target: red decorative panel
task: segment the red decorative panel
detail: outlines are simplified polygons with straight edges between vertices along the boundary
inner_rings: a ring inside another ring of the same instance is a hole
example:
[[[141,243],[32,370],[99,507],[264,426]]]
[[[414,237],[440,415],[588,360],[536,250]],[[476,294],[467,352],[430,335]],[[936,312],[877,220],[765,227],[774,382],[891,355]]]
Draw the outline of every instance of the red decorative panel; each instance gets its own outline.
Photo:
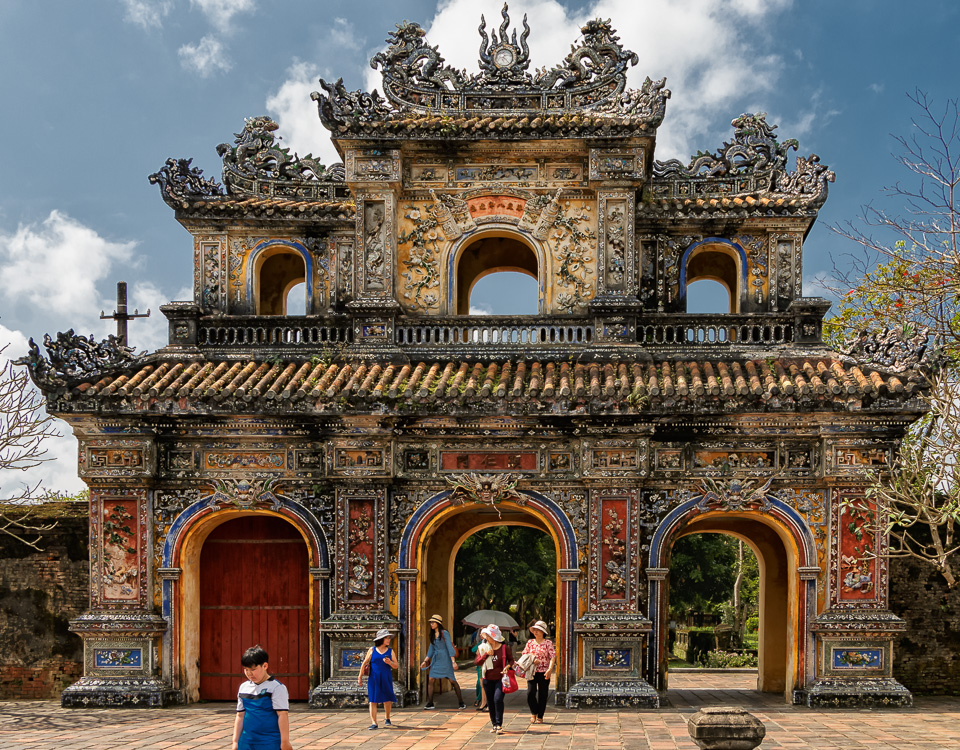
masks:
[[[475,453],[469,452],[441,451],[440,456],[441,470],[446,471],[537,471],[539,467],[538,453],[534,451],[504,451]]]
[[[94,606],[131,605],[141,608],[146,606],[147,568],[147,532],[145,492],[141,490],[120,489],[94,489],[91,494],[91,599]]]
[[[497,215],[508,215],[520,218],[523,214],[527,200],[510,196],[484,196],[476,198],[468,199],[467,204],[471,215],[475,217]]]
[[[631,609],[636,607],[638,563],[636,556],[636,521],[637,503],[635,493],[622,490],[594,490],[591,494],[590,542],[591,546],[591,608],[619,610]]]
[[[310,579],[307,546],[292,524],[274,517],[254,516],[229,521],[216,528],[204,543],[200,560],[200,698],[206,700],[235,700],[238,685],[244,680],[240,659],[244,649],[259,643],[268,653],[270,672],[286,685],[292,699],[307,700],[309,687],[309,593]]]
[[[887,582],[884,540],[880,532],[875,503],[865,497],[862,490],[854,488],[834,490],[832,541],[832,599],[834,604],[840,606],[879,606],[885,601]]]
[[[386,526],[384,493],[381,489],[372,491],[342,490],[338,492],[337,564],[337,582],[338,604],[340,609],[380,609],[384,606],[382,585],[386,563],[385,537],[382,531]]]

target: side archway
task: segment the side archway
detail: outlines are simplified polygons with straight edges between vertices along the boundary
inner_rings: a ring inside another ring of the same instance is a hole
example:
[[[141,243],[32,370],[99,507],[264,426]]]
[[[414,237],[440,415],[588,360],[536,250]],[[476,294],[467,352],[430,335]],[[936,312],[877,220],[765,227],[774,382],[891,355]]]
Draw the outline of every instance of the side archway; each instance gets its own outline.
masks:
[[[683,536],[700,533],[725,533],[745,541],[756,554],[761,567],[761,597],[760,606],[761,636],[758,690],[783,693],[787,702],[793,702],[794,691],[804,689],[813,684],[815,664],[814,637],[810,627],[816,615],[817,552],[813,535],[803,518],[791,507],[773,495],[753,496],[750,502],[733,502],[714,493],[704,493],[691,498],[674,509],[659,525],[652,539],[647,573],[649,581],[649,616],[654,626],[648,666],[650,681],[662,690],[667,688],[669,563],[672,544]]]
[[[718,237],[710,237],[690,245],[684,252],[680,261],[680,293],[683,297],[684,309],[687,304],[687,288],[693,282],[707,280],[717,282],[727,289],[730,306],[729,313],[737,313],[744,309],[748,294],[747,273],[748,264],[745,251],[738,243]]]
[[[557,620],[554,641],[558,654],[557,691],[565,691],[574,681],[575,644],[573,626],[577,617],[579,562],[573,526],[560,507],[546,496],[531,492],[521,492],[522,501],[504,500],[495,506],[501,515],[494,520],[488,513],[497,513],[489,503],[465,503],[447,490],[427,500],[406,523],[400,542],[398,576],[400,580],[399,611],[405,645],[401,649],[406,662],[402,665],[401,676],[408,691],[416,689],[419,683],[419,664],[426,646],[427,619],[436,609],[447,617],[452,615],[452,600],[442,592],[448,590],[455,551],[466,538],[480,529],[495,525],[521,525],[536,528],[550,535],[554,541],[558,561]]]
[[[170,624],[163,643],[165,675],[190,703],[201,699],[200,659],[201,637],[200,629],[201,563],[205,543],[225,523],[242,519],[275,519],[290,527],[290,533],[303,540],[307,561],[307,573],[304,580],[290,583],[306,590],[307,626],[299,628],[298,636],[306,641],[308,682],[311,686],[319,683],[326,670],[325,658],[317,627],[320,621],[329,615],[330,594],[328,576],[329,562],[327,541],[313,514],[294,500],[278,495],[275,502],[251,507],[219,507],[216,495],[209,495],[188,506],[176,519],[166,536],[161,557],[161,598],[162,614]],[[243,644],[240,651],[251,644]]]
[[[313,256],[300,241],[263,241],[248,255],[245,271],[247,286],[247,296],[254,314],[268,316],[281,316],[287,314],[287,302],[290,291],[303,283],[305,296],[304,307],[306,314],[315,314],[315,278]]]

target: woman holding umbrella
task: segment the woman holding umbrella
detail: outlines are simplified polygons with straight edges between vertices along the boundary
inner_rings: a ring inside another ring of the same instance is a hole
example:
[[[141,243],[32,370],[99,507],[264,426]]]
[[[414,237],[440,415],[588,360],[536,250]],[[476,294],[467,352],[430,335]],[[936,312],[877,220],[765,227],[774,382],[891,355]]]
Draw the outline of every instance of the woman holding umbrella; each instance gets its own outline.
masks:
[[[509,646],[505,644],[499,626],[492,624],[481,630],[484,643],[479,646],[476,663],[481,666],[483,674],[483,685],[493,728],[492,731],[498,734],[502,732],[504,705],[504,699],[501,682],[504,668],[514,663],[514,659]]]
[[[435,709],[433,701],[435,682],[441,679],[449,679],[458,699],[458,709],[465,708],[460,687],[456,679],[454,672],[457,668],[455,653],[449,633],[444,629],[441,615],[435,614],[429,619],[430,631],[430,643],[427,654],[420,666],[421,670],[429,669],[427,684],[427,702],[424,707],[425,711]]]

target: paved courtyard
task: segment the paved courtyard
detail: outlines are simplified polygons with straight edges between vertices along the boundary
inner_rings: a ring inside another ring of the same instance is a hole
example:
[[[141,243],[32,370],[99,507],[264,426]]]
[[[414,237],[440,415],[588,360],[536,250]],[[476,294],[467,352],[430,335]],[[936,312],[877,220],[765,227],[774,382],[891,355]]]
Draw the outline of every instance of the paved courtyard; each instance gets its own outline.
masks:
[[[369,719],[366,710],[313,711],[300,704],[290,714],[294,749],[365,748],[380,750],[457,750],[463,747],[529,750],[654,750],[695,749],[685,726],[691,714],[703,705],[741,705],[756,715],[767,727],[763,749],[820,750],[941,750],[960,747],[960,698],[918,697],[914,709],[890,711],[816,710],[782,704],[773,696],[760,695],[749,690],[754,675],[673,675],[668,708],[642,711],[568,711],[549,708],[543,724],[531,728],[522,692],[508,697],[504,735],[490,735],[487,716],[471,707],[458,712],[452,693],[440,695],[436,712],[416,707],[395,711],[393,728],[382,728],[368,732]],[[29,749],[84,750],[120,748],[166,750],[229,748],[232,733],[233,705],[221,703],[157,710],[63,710],[53,701],[0,702],[0,746],[5,750]]]

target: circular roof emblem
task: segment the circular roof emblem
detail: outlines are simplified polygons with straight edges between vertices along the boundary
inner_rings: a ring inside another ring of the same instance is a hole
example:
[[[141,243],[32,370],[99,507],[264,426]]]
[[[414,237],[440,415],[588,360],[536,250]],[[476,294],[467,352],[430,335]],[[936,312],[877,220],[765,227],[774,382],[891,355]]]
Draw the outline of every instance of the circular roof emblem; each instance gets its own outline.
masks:
[[[516,58],[516,54],[512,47],[506,46],[495,50],[493,57],[493,61],[498,68],[507,68],[513,65]]]

